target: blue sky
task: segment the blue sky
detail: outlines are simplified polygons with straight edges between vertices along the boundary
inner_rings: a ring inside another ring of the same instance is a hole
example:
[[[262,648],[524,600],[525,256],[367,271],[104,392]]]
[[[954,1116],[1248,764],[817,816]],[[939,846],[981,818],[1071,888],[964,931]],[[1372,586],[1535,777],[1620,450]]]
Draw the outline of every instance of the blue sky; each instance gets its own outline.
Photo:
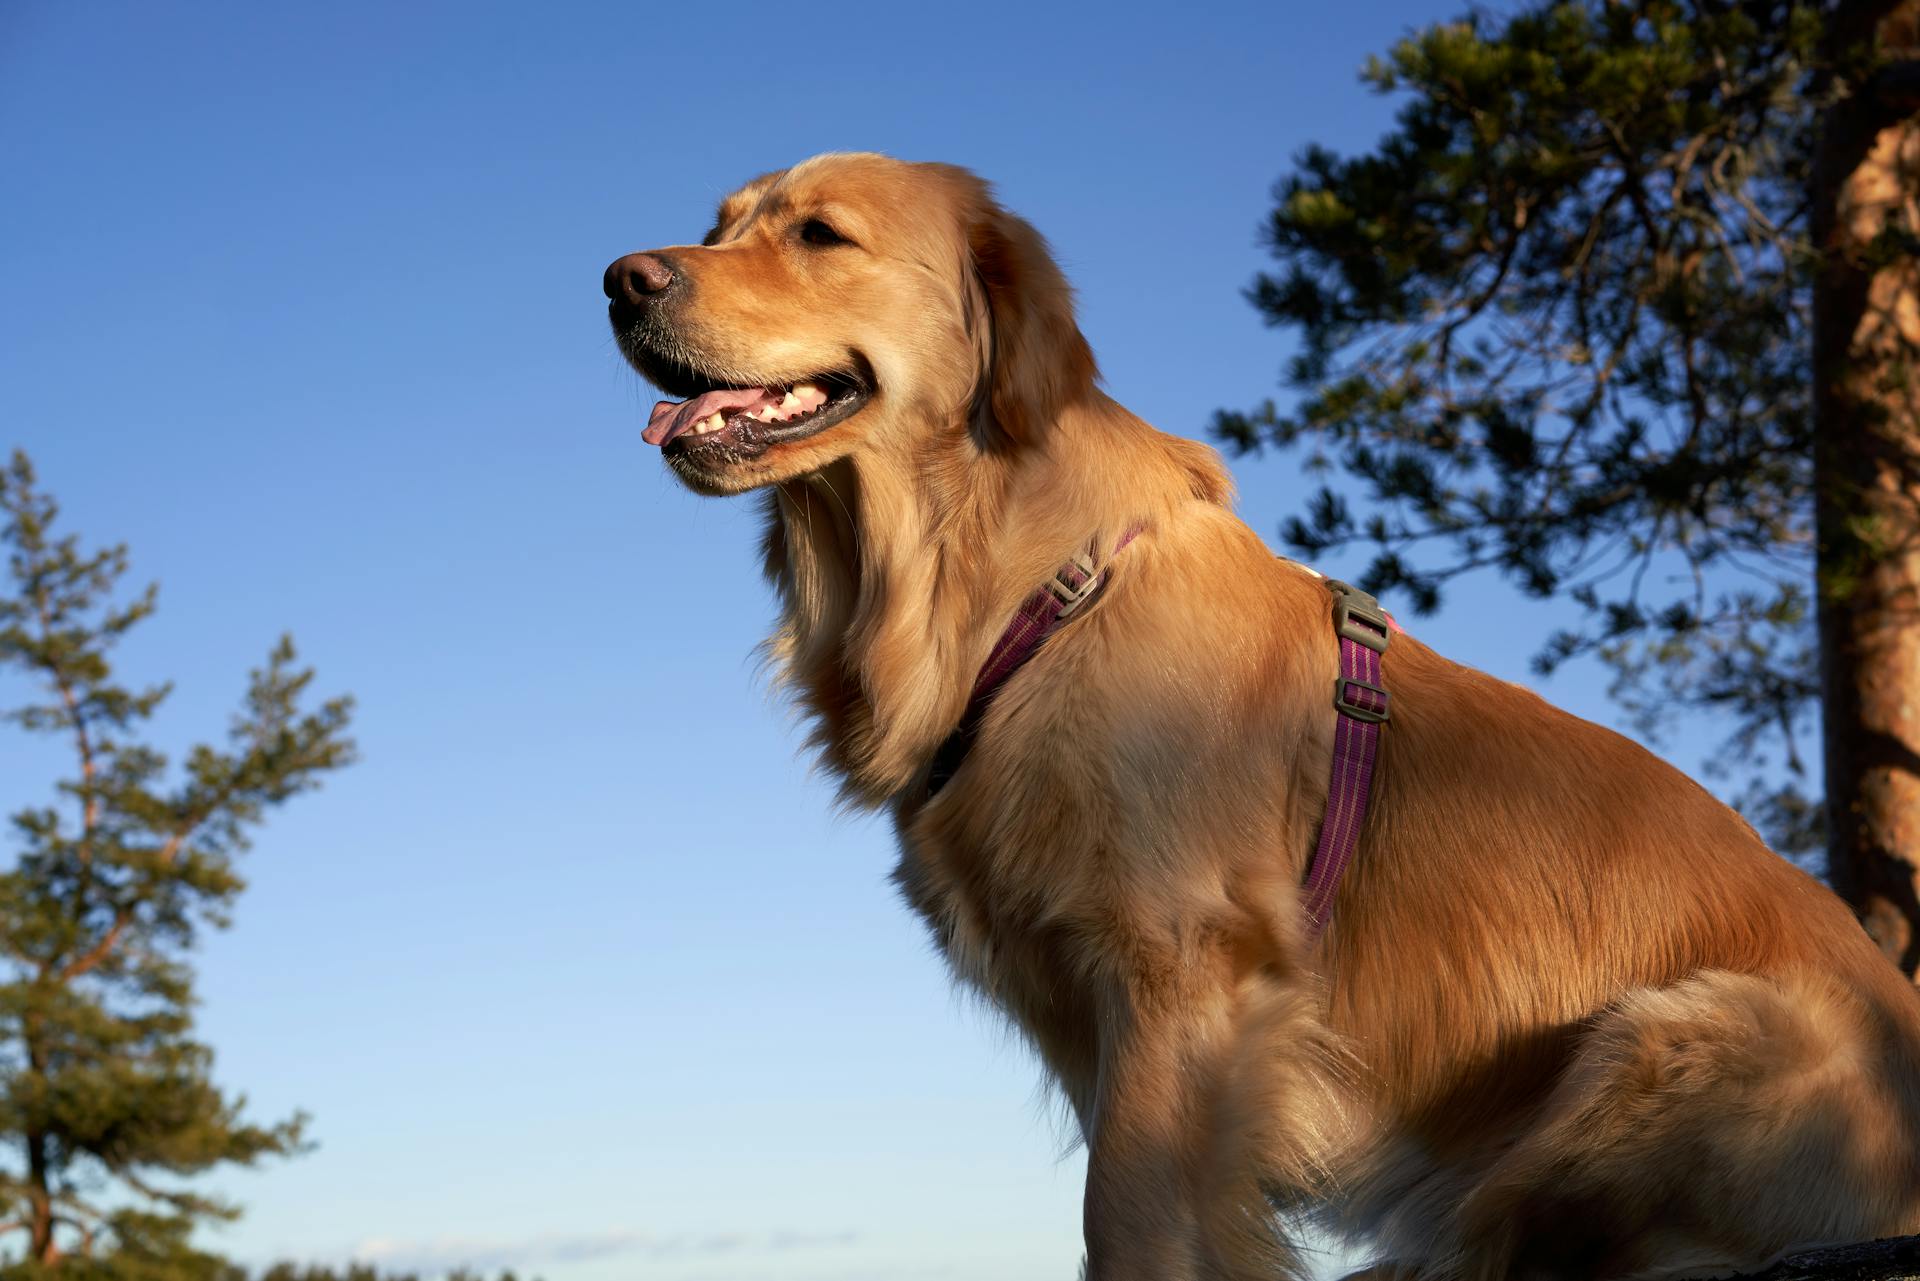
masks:
[[[77,530],[133,545],[137,575],[162,583],[161,611],[124,653],[127,672],[179,682],[157,732],[174,747],[221,731],[246,669],[288,628],[329,690],[356,694],[364,763],[278,816],[250,859],[236,926],[203,947],[203,1030],[259,1115],[312,1110],[316,1153],[219,1182],[251,1210],[210,1242],[245,1260],[369,1258],[404,1266],[513,1265],[555,1281],[914,1278],[1054,1281],[1074,1275],[1080,1173],[1025,1056],[993,1020],[959,1000],[885,880],[892,844],[879,822],[835,816],[787,715],[755,681],[751,652],[769,617],[749,504],[700,501],[673,484],[638,435],[653,396],[619,361],[607,336],[599,274],[619,253],[699,237],[719,196],[749,176],[823,150],[864,148],[973,166],[1049,236],[1080,293],[1083,320],[1116,397],[1169,431],[1200,435],[1212,409],[1269,395],[1287,348],[1243,300],[1270,185],[1304,143],[1363,148],[1391,114],[1354,76],[1363,58],[1454,3],[1136,7],[830,5],[73,4],[16,0],[0,8],[1,445],[27,447]],[[1483,583],[1415,629],[1447,653],[1515,680],[1559,613]],[[1308,488],[1292,461],[1236,463],[1245,517],[1269,538]],[[0,736],[0,803],[40,800],[52,756]],[[1545,687],[1563,705],[1612,723],[1596,673],[1570,669]]]

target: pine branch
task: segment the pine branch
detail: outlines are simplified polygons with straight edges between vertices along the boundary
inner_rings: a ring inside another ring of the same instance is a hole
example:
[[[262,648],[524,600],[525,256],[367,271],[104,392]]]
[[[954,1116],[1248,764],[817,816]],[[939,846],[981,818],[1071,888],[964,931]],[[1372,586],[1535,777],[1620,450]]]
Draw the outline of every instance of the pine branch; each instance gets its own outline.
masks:
[[[132,904],[124,904],[115,911],[109,927],[95,945],[60,969],[57,976],[60,982],[70,982],[89,973],[113,955],[116,946],[136,917],[138,909]],[[216,809],[210,808],[187,826],[176,830],[165,842],[155,857],[155,861],[162,870],[172,867],[185,843],[210,819]],[[230,790],[213,798],[215,807],[225,803],[231,794]]]
[[[1376,514],[1355,520],[1343,491],[1329,484],[1283,535],[1309,555],[1363,545],[1374,551],[1368,584],[1402,590],[1419,613],[1438,607],[1444,584],[1479,567],[1493,567],[1533,596],[1567,595],[1589,613],[1582,644],[1627,683],[1729,660],[1710,643],[1662,636],[1667,613],[1704,614],[1725,585],[1722,566],[1782,587],[1807,584],[1812,505],[1811,383],[1804,359],[1812,322],[1808,150],[1823,102],[1812,89],[1827,9],[1809,0],[1762,0],[1731,8],[1695,0],[1544,0],[1501,17],[1484,10],[1408,37],[1366,75],[1375,88],[1403,95],[1397,126],[1374,150],[1349,159],[1311,148],[1278,187],[1267,236],[1280,270],[1257,278],[1248,296],[1269,321],[1294,328],[1302,343],[1288,380],[1302,397],[1290,413],[1218,414],[1215,432],[1241,450],[1307,443],[1317,467],[1338,466]],[[1714,706],[1731,711],[1728,751],[1752,756],[1751,726],[1782,724],[1774,694],[1715,706],[1682,680],[1668,715]],[[1805,610],[1756,620],[1749,635],[1792,668],[1813,640]],[[1789,710],[1794,725],[1812,717],[1804,697]],[[1748,667],[1756,692],[1767,684],[1758,659]]]

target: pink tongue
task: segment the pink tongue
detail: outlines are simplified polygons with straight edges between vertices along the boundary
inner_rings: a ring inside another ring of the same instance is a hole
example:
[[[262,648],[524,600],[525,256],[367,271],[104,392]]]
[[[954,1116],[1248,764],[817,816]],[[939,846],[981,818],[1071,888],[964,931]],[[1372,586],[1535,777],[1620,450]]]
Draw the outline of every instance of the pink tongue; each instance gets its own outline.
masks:
[[[740,409],[755,413],[766,404],[778,403],[781,395],[764,388],[749,389],[722,389],[707,392],[684,402],[661,401],[653,409],[642,439],[651,445],[662,446],[689,430],[698,422],[717,412],[727,416]]]

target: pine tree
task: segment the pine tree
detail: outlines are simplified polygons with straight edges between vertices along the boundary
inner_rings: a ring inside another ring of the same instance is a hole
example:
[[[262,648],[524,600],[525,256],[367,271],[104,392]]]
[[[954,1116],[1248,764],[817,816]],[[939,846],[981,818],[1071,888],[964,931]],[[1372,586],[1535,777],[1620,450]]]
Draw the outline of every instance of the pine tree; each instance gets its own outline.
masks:
[[[1411,35],[1363,73],[1377,90],[1406,96],[1395,127],[1372,152],[1349,158],[1310,148],[1279,185],[1266,232],[1280,269],[1256,280],[1250,298],[1271,323],[1297,329],[1302,346],[1288,373],[1298,403],[1218,415],[1217,433],[1235,447],[1306,446],[1311,466],[1343,471],[1284,532],[1306,554],[1358,542],[1375,548],[1366,584],[1429,611],[1456,575],[1490,567],[1537,596],[1564,594],[1582,607],[1585,622],[1551,638],[1536,660],[1542,672],[1583,654],[1611,665],[1615,694],[1647,734],[1704,711],[1729,718],[1716,771],[1746,771],[1742,804],[1784,853],[1825,848],[1832,878],[1888,952],[1912,973],[1920,963],[1920,632],[1920,423],[1912,380],[1920,334],[1914,255],[1920,245],[1919,0],[1560,0],[1496,19],[1482,12]],[[1826,805],[1809,794],[1806,741],[1824,697]]]
[[[114,589],[129,567],[125,546],[83,552],[75,536],[55,536],[56,503],[39,490],[27,458],[17,452],[0,476],[0,539],[9,551],[7,588],[0,592],[0,667],[27,677],[31,701],[3,712],[7,722],[53,737],[72,752],[75,773],[57,783],[57,804],[25,808],[13,816],[18,859],[0,878],[0,1137],[17,1159],[0,1162],[0,1225],[12,1262],[0,1267],[8,1281],[57,1277],[128,1281],[216,1281],[226,1265],[191,1245],[194,1225],[238,1212],[182,1181],[213,1168],[301,1150],[303,1117],[258,1124],[211,1079],[212,1051],[194,1038],[191,948],[202,926],[223,926],[243,884],[234,863],[267,812],[350,761],[349,700],[338,697],[305,711],[312,671],[298,667],[292,641],[283,638],[252,677],[224,744],[194,746],[177,775],[139,733],[168,695],[168,686],[132,689],[114,681],[110,651],[155,608],[155,588],[117,602]]]

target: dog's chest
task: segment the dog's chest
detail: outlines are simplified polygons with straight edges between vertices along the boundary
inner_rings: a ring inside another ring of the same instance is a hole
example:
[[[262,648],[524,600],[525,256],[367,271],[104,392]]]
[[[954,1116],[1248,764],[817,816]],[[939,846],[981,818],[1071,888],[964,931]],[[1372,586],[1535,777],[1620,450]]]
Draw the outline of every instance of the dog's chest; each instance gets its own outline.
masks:
[[[1015,892],[1011,887],[967,875],[952,859],[905,847],[895,876],[905,898],[924,921],[956,981],[986,996],[1020,1028],[1083,1121],[1089,1116],[1096,1076],[1099,1034],[1098,953],[1086,927],[1046,908],[1045,901]]]
[[[1056,767],[1000,771],[991,789],[957,780],[952,802],[901,826],[901,858],[894,877],[908,903],[924,920],[956,979],[988,997],[1021,1027],[1076,1106],[1091,1088],[1099,1025],[1099,991],[1114,962],[1113,923],[1125,919],[1128,880],[1101,815],[1102,794],[1086,780],[1062,779]]]
[[[895,877],[909,903],[923,917],[958,976],[996,996],[1008,978],[1002,955],[1017,950],[1029,961],[1070,946],[1080,920],[1102,914],[1103,896],[1084,870],[1099,855],[1089,842],[1073,841],[1042,846],[1039,842],[967,830],[968,825],[952,825],[936,833],[906,831],[901,834],[901,859]]]

